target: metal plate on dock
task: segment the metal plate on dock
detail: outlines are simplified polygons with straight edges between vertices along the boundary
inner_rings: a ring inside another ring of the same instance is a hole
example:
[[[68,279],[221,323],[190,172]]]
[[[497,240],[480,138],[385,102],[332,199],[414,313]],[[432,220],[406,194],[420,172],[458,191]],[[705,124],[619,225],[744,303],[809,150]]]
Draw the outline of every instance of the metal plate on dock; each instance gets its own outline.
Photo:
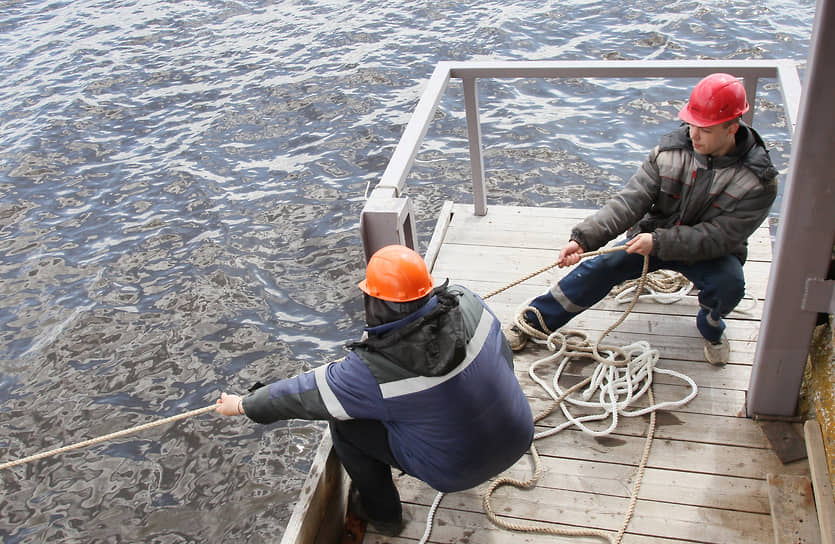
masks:
[[[805,459],[807,455],[804,441],[794,428],[791,423],[780,421],[769,421],[761,423],[761,427],[773,449],[783,464]]]

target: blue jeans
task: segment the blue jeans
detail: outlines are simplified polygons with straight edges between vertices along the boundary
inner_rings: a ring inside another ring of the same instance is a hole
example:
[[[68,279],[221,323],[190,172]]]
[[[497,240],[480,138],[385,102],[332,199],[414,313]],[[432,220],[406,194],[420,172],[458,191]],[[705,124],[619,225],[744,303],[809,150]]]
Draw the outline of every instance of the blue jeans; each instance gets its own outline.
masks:
[[[539,310],[548,328],[553,332],[564,325],[573,317],[604,298],[614,286],[627,280],[639,278],[643,267],[643,256],[620,251],[601,255],[581,262],[546,293],[534,299],[531,305]],[[700,292],[698,297],[701,308],[697,316],[697,329],[707,341],[718,343],[726,326],[722,318],[731,312],[743,298],[745,291],[745,283],[742,264],[738,258],[729,255],[712,260],[689,263],[661,260],[654,256],[649,259],[649,271],[665,269],[679,272],[689,279]],[[532,312],[524,312],[524,319],[538,329],[538,321]]]

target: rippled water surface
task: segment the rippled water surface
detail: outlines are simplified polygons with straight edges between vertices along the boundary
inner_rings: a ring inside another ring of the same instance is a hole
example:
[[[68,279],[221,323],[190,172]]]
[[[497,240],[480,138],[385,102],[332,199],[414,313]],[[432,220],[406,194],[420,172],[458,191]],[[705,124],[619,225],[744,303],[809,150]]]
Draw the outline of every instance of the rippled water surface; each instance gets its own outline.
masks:
[[[366,192],[379,178],[435,64],[441,60],[580,59],[791,59],[804,64],[815,10],[812,0],[568,2],[330,1],[33,1],[0,1],[0,463],[212,404],[221,390],[244,392],[252,383],[289,376],[343,355],[343,344],[361,333],[362,303],[355,285],[364,270],[357,222]],[[209,414],[0,472],[0,539],[4,542],[276,542],[282,534],[321,433],[321,423],[286,422],[268,428]],[[628,178],[661,134],[671,129],[693,81],[523,81],[479,83],[490,202],[594,207]],[[424,246],[442,201],[471,199],[460,84],[451,83],[409,181]],[[755,119],[781,172],[787,170],[790,141],[775,82],[763,80],[758,88]]]

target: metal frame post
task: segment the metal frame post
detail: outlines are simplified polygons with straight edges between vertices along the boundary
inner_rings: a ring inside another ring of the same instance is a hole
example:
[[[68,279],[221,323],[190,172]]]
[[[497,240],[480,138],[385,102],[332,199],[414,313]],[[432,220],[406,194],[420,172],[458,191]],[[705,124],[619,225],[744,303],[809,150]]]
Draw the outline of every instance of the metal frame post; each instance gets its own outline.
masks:
[[[817,313],[822,306],[819,300],[810,305],[805,302],[811,279],[812,288],[826,276],[835,239],[835,178],[832,167],[832,159],[835,155],[835,104],[832,99],[832,91],[835,87],[835,71],[831,66],[831,59],[835,57],[835,33],[830,31],[835,25],[835,0],[818,0],[816,13],[796,132],[793,141],[789,173],[784,193],[773,262],[747,400],[748,415],[753,417],[794,416]]]
[[[486,193],[482,147],[481,129],[478,110],[478,100],[476,82],[476,78],[462,78],[465,101],[466,122],[468,130],[468,137],[473,186],[474,212],[475,216],[484,216],[487,212]]]

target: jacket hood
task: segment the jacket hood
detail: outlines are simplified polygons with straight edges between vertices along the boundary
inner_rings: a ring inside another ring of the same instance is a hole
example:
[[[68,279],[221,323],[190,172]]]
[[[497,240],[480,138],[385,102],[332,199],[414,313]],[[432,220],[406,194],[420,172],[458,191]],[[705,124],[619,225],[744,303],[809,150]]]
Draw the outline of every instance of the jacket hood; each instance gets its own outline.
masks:
[[[434,376],[446,374],[463,360],[466,355],[465,326],[463,315],[459,306],[461,293],[450,291],[445,284],[434,290],[433,296],[423,308],[400,320],[375,327],[367,328],[368,336],[364,341],[348,344],[348,349],[354,350],[359,349],[379,354],[401,367],[425,376]]]

